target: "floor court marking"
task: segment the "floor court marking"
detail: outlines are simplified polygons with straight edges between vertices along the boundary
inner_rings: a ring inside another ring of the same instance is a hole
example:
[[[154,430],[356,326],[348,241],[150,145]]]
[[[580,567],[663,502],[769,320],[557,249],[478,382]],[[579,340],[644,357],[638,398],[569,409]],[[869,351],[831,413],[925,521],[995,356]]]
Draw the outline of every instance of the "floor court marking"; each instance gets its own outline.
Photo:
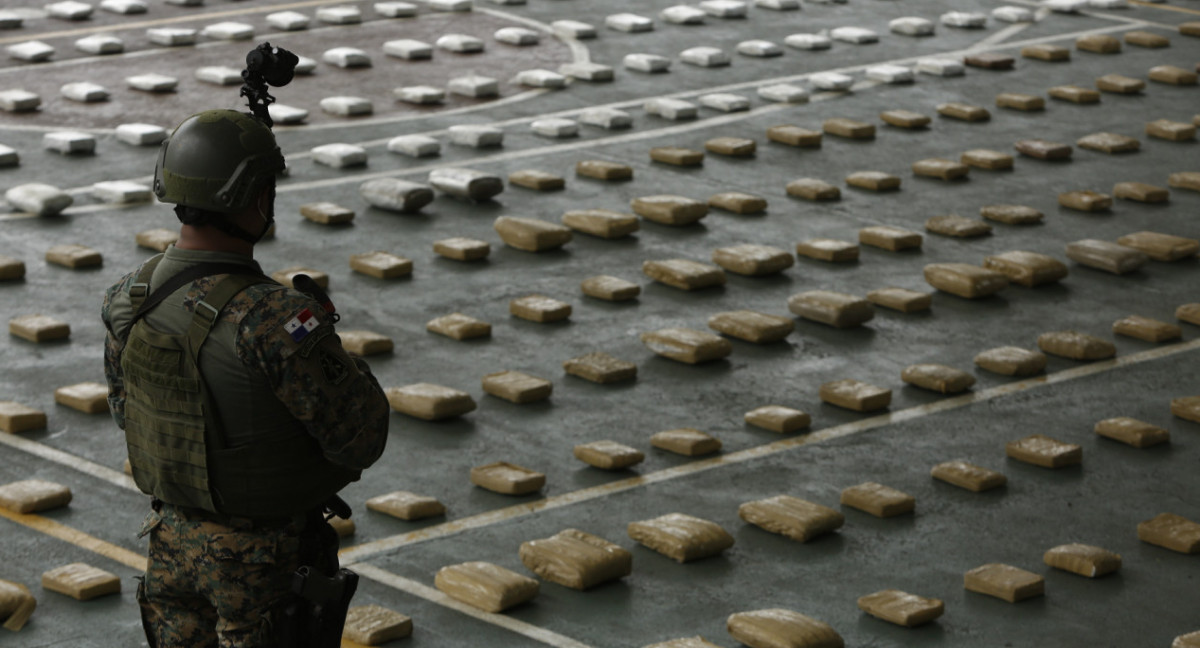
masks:
[[[1196,15],[1200,15],[1200,10],[1174,6],[1163,4],[1147,2],[1140,0],[1129,0],[1130,4],[1148,8],[1185,13]]]
[[[1060,383],[1193,350],[1200,349],[1200,338],[1191,341],[1144,351],[987,389],[816,431],[806,435],[791,438],[614,482],[467,517],[419,530],[349,547],[339,552],[343,563],[351,565],[394,551],[403,547],[526,516],[540,511],[554,509],[606,496],[650,484],[667,481],[724,466],[736,464],[772,455],[799,447],[854,435],[896,423],[913,420],[1043,386]]]
[[[4,518],[38,532],[58,539],[110,559],[133,569],[144,572],[148,566],[146,557],[50,519],[37,515],[16,513],[0,507],[0,518]]]

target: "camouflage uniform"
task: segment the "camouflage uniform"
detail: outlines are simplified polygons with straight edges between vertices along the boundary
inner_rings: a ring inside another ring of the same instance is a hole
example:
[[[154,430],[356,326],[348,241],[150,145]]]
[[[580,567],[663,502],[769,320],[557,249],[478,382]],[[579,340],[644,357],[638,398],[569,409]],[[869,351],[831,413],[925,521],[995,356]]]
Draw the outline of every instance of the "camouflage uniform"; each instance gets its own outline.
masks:
[[[384,450],[389,412],[386,398],[365,362],[344,352],[328,315],[312,298],[274,283],[252,285],[234,297],[221,312],[200,354],[201,370],[213,401],[217,404],[227,447],[234,447],[264,434],[276,434],[286,426],[301,425],[329,462],[356,471],[370,466]],[[290,592],[291,575],[301,563],[300,536],[313,511],[282,509],[271,519],[247,519],[156,501],[140,535],[150,535],[149,567],[138,593],[148,634],[156,637],[160,648],[213,646],[247,648],[271,645],[270,613]],[[129,292],[140,268],[107,290],[101,312],[108,331],[104,356],[111,411],[116,422],[124,429],[127,396],[121,362],[133,315]],[[146,321],[165,333],[181,321],[187,322],[208,291],[224,276],[203,277],[179,289],[146,316]],[[248,257],[227,253],[170,248],[156,269],[150,284],[156,286],[181,270],[200,262],[240,263],[260,273],[258,265]],[[299,341],[284,327],[305,309],[318,319],[315,327]]]

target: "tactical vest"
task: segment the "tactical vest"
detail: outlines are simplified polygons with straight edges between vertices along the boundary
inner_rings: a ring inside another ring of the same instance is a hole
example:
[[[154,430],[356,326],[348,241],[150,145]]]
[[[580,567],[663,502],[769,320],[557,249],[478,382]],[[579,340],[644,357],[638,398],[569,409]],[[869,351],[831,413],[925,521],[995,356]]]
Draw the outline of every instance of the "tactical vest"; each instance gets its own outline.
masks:
[[[129,458],[135,482],[141,490],[171,504],[239,517],[280,517],[317,508],[348,483],[357,479],[360,473],[328,462],[317,444],[298,421],[290,432],[235,447],[225,447],[221,422],[200,369],[200,350],[226,304],[242,290],[259,283],[275,283],[269,278],[255,274],[230,274],[218,282],[196,305],[190,326],[182,333],[174,334],[156,330],[144,319],[142,309],[150,293],[149,282],[161,256],[146,263],[129,291],[134,317],[121,359],[126,392],[125,429]],[[158,304],[150,303],[147,313]]]

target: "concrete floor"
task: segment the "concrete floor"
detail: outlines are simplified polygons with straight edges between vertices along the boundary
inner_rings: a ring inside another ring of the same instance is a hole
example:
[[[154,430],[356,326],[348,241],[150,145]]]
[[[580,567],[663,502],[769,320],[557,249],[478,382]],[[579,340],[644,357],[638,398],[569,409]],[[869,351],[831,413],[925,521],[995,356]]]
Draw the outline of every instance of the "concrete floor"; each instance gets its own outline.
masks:
[[[376,58],[370,71],[328,67],[275,92],[281,103],[311,109],[310,124],[276,131],[292,170],[278,192],[278,237],[259,246],[257,257],[268,272],[301,263],[328,273],[345,329],[370,329],[393,337],[397,351],[369,361],[385,387],[430,381],[470,392],[480,408],[457,420],[431,424],[395,414],[384,459],[346,490],[358,527],[345,555],[367,575],[354,604],[377,603],[414,617],[413,646],[639,646],[695,634],[732,647],[723,619],[733,612],[784,606],[830,623],[851,646],[1168,646],[1173,637],[1200,629],[1194,559],[1137,541],[1136,523],[1165,511],[1200,521],[1197,425],[1170,416],[1169,399],[1200,393],[1196,327],[1184,323],[1183,341],[1162,346],[1110,334],[1112,322],[1131,313],[1171,322],[1177,305],[1196,301],[1197,260],[1151,264],[1120,277],[1068,262],[1072,274],[1056,286],[1008,289],[983,301],[936,293],[930,313],[879,312],[865,327],[844,330],[800,320],[786,342],[760,346],[735,340],[728,360],[691,367],[652,355],[637,334],[671,325],[701,328],[712,313],[743,308],[786,316],[788,295],[819,288],[859,294],[890,284],[930,292],[921,268],[935,262],[980,263],[988,254],[1025,249],[1065,259],[1065,243],[1148,230],[1196,238],[1200,194],[1173,189],[1167,206],[1117,201],[1110,213],[1088,214],[1058,208],[1056,194],[1134,180],[1165,186],[1168,173],[1197,169],[1197,145],[1146,138],[1143,123],[1160,118],[1191,121],[1198,89],[1149,82],[1144,93],[1082,106],[1049,100],[1045,112],[1026,113],[993,107],[997,92],[1032,93],[1114,72],[1143,79],[1155,64],[1195,65],[1200,43],[1169,28],[1197,15],[1185,1],[1084,16],[1053,15],[987,48],[1014,55],[1031,39],[1071,46],[1078,31],[1143,29],[1171,37],[1167,50],[1127,46],[1118,56],[1075,51],[1069,64],[1019,59],[1010,73],[969,68],[965,76],[890,87],[863,82],[862,66],[964,50],[1008,27],[992,20],[985,31],[939,27],[936,37],[916,39],[888,33],[888,20],[910,14],[936,20],[948,2],[810,4],[791,14],[751,8],[748,17],[685,28],[656,18],[669,3],[534,0],[509,8],[482,2],[470,15],[422,12],[417,20],[374,21],[370,2],[358,3],[367,24],[270,35],[262,17],[282,4],[258,1],[187,9],[155,4],[146,20],[235,11],[265,39],[313,58],[332,45],[359,45]],[[21,153],[21,166],[0,171],[3,188],[40,180],[75,190],[76,205],[61,217],[35,219],[0,212],[1,253],[25,260],[26,279],[0,284],[3,314],[48,313],[73,325],[69,342],[35,345],[13,337],[0,343],[0,397],[47,411],[49,429],[0,440],[0,483],[38,477],[72,486],[76,500],[44,517],[134,553],[146,499],[120,479],[124,440],[108,417],[84,415],[53,403],[54,388],[101,377],[100,291],[150,254],[132,243],[136,232],[175,223],[161,204],[105,207],[86,195],[92,182],[149,177],[156,149],[123,145],[108,129],[127,120],[172,125],[196,109],[237,105],[236,88],[204,88],[191,80],[191,69],[216,62],[237,67],[248,43],[151,50],[138,27],[127,31],[128,56],[82,60],[66,34],[44,38],[60,50],[53,64],[0,66],[0,88],[36,87],[46,101],[40,114],[2,116],[0,141]],[[33,585],[40,602],[32,623],[4,645],[125,646],[141,643],[130,567],[24,525],[0,519],[0,578]],[[1017,202],[1045,212],[1043,225],[995,226],[991,237],[955,240],[927,232],[920,252],[892,253],[864,246],[858,264],[833,265],[802,258],[782,275],[756,279],[731,274],[725,287],[687,293],[651,282],[639,272],[644,259],[709,259],[714,249],[745,242],[784,247],[814,236],[855,240],[858,228],[883,223],[921,231],[925,218],[948,212],[973,217],[981,206]],[[448,564],[481,559],[524,573],[516,548],[570,526],[599,535],[635,552],[633,575],[583,594],[545,582],[537,599],[502,616],[466,614],[432,591],[435,571]],[[617,67],[617,81],[534,93],[508,82],[494,103],[452,100],[440,112],[414,111],[387,99],[391,88],[476,71],[506,80],[521,69],[555,66],[579,54],[549,35],[531,52],[494,43],[490,31],[514,18],[545,22],[568,17],[598,25],[600,38],[583,42],[592,60]],[[569,208],[627,209],[634,197],[671,192],[699,199],[731,189],[767,198],[767,215],[742,217],[714,210],[700,225],[674,229],[645,221],[637,235],[613,242],[579,234],[562,251],[533,254],[505,247],[491,227],[501,214],[556,220]],[[841,489],[870,479],[915,495],[916,516],[882,521],[848,508],[841,532],[806,544],[771,535],[736,518],[738,504],[784,492],[836,508]],[[422,180],[437,166],[466,166],[502,175],[527,167],[564,174],[566,190],[544,194],[510,186],[492,202],[475,205],[442,196],[416,216],[370,209],[356,191],[367,176]],[[1139,137],[1139,153],[1113,156],[1077,148],[1070,163],[1019,158],[1012,172],[973,170],[969,181],[947,183],[911,175],[911,162],[981,148],[1005,150],[1027,136],[1067,142],[1101,130]],[[1118,361],[1093,365],[1051,357],[1046,379],[1018,383],[973,367],[974,354],[1003,344],[1034,348],[1039,333],[1073,328],[1114,340]],[[714,520],[734,535],[738,544],[721,557],[680,565],[638,545],[625,534],[625,524],[677,511]],[[738,41],[860,25],[880,32],[880,43],[754,59],[732,53]],[[1046,575],[1046,597],[1013,605],[962,590],[962,572],[987,562],[1004,562]],[[922,629],[906,630],[860,613],[856,598],[889,587],[946,600],[946,616]],[[119,574],[127,585],[122,595],[83,604],[36,588],[43,571],[80,560]],[[542,115],[616,103],[635,117],[632,130],[611,132],[584,126],[578,139],[553,140],[530,133],[528,122]],[[813,204],[787,197],[786,182],[811,175],[841,186],[846,174],[870,168],[902,176],[902,191],[879,195],[846,187],[839,203]],[[770,104],[753,94],[766,81],[846,68],[860,83],[851,94],[819,94],[807,105]],[[667,93],[690,98],[726,87],[751,99],[753,111],[726,115],[704,108],[696,121],[674,122],[644,114],[641,102]],[[875,141],[826,139],[819,151],[768,143],[765,128],[787,122],[814,129],[838,115],[879,124]],[[1096,544],[1124,556],[1121,573],[1094,581],[1051,570],[1039,558],[1046,549],[1069,541]],[[451,30],[483,37],[489,50],[476,58],[438,54],[430,65],[384,58],[382,41],[410,36],[430,41]],[[1084,446],[1083,467],[1050,471],[1004,458],[1004,443],[1036,432]],[[891,413],[875,418],[820,403],[819,384],[851,377],[893,389]],[[501,459],[546,473],[542,494],[512,498],[470,486],[469,468]],[[749,160],[707,154],[703,168],[685,170],[648,161],[651,146],[698,148],[717,135],[754,138],[759,152]],[[735,58],[728,68],[700,69],[676,61],[668,74],[647,75],[619,68],[630,51],[670,55],[695,45],[717,45]],[[947,364],[976,374],[974,395],[954,400],[902,384],[900,370],[920,361]],[[364,510],[364,500],[397,489],[433,495],[448,507],[447,518],[411,524]],[[564,374],[561,362],[596,349],[639,364],[637,382],[602,387]],[[553,380],[550,401],[517,406],[482,393],[482,375],[509,368]],[[1010,484],[1000,491],[974,495],[928,478],[931,466],[956,457],[1006,472]],[[1095,421],[1129,415],[1169,429],[1171,446],[1139,451],[1093,435]],[[573,445],[606,438],[643,449],[647,461],[628,472],[604,473],[572,459]],[[649,435],[678,426],[704,429],[725,443],[717,460],[693,460],[652,449]],[[784,437],[743,424],[743,413],[772,402],[812,413],[812,432]],[[414,260],[412,278],[385,282],[350,272],[347,256],[379,248]],[[535,292],[573,304],[569,323],[536,324],[508,316],[507,301]],[[426,321],[457,310],[493,323],[491,339],[460,343],[424,331]],[[94,129],[99,140],[95,156],[64,157],[40,149],[41,135],[62,126]],[[306,151],[326,142],[363,142],[372,157],[366,169],[336,170],[313,164]],[[582,296],[578,283],[600,273],[642,283],[640,299],[617,305]],[[479,151],[451,145],[443,129],[457,123],[502,123],[504,147]],[[81,242],[104,253],[104,268],[76,272],[42,262],[45,248]],[[466,265],[435,256],[432,241],[465,235],[492,242],[490,260]],[[169,72],[182,78],[178,95],[152,99],[122,88],[129,70]],[[376,115],[356,120],[322,115],[315,104],[334,93],[376,96]],[[115,91],[109,105],[71,105],[56,98],[59,84],[94,77]],[[441,157],[415,160],[386,152],[388,137],[428,132],[444,142]],[[616,184],[575,177],[570,168],[581,159],[606,159],[634,166],[634,180]],[[353,225],[331,229],[302,220],[298,206],[320,199],[356,209]],[[656,17],[655,32],[628,35],[602,28],[604,16],[624,11]],[[949,100],[987,106],[992,120],[969,124],[935,116],[936,105]],[[907,131],[882,125],[876,115],[894,107],[934,116],[929,130]],[[77,26],[31,18],[23,29],[0,34],[3,43]],[[87,28],[115,29],[123,22],[99,11]],[[952,9],[988,11],[1000,3],[965,0]]]

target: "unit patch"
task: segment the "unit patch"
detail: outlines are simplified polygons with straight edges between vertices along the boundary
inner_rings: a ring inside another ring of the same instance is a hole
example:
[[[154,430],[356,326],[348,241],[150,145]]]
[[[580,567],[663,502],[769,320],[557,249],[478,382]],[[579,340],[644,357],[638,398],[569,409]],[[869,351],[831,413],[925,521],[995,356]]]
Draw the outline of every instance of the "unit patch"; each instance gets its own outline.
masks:
[[[322,350],[320,356],[320,361],[322,372],[326,380],[335,385],[340,384],[349,375],[349,371],[344,363],[330,352]]]

